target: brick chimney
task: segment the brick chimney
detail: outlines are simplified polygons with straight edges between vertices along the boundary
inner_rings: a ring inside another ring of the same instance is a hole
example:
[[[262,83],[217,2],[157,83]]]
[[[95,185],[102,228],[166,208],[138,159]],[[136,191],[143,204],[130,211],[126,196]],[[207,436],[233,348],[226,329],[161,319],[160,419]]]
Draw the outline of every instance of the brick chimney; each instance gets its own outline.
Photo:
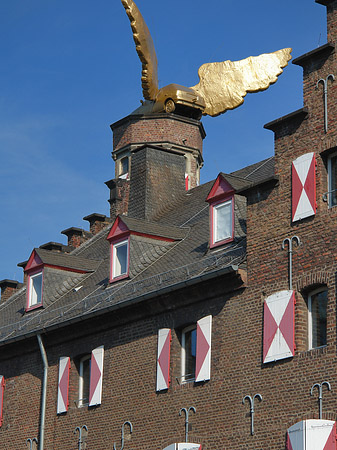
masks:
[[[130,180],[125,179],[121,178],[117,178],[105,182],[110,191],[110,196],[109,200],[110,206],[110,217],[114,219],[118,215],[126,215],[128,211],[128,207],[130,187]]]
[[[71,227],[60,232],[68,237],[68,241],[67,245],[74,248],[78,248],[84,242],[92,237],[92,234],[80,228],[75,227]]]
[[[92,235],[96,235],[98,233],[106,226],[111,223],[111,220],[104,215],[97,213],[93,213],[89,215],[82,218],[85,220],[89,222],[90,228],[90,232]]]
[[[199,184],[200,170],[203,164],[202,153],[202,146],[205,133],[202,123],[198,120],[179,115],[162,113],[158,114],[142,115],[132,114],[111,125],[113,133],[113,151],[112,156],[116,163],[115,168],[115,179],[106,183],[110,190],[111,217],[117,214],[126,214],[149,219],[155,215],[158,208],[164,202],[171,202],[179,195]]]
[[[73,249],[68,246],[65,246],[64,244],[52,241],[39,246],[41,247],[38,248],[55,252],[64,253],[68,253]]]
[[[12,296],[15,292],[23,286],[23,283],[21,283],[15,280],[14,280],[5,279],[0,281],[1,297],[1,303],[2,303]]]

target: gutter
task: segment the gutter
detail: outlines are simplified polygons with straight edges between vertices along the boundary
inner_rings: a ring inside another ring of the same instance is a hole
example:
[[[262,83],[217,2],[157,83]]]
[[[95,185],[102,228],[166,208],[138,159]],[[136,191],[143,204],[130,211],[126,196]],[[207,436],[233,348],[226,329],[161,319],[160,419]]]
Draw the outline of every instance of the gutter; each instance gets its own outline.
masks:
[[[238,265],[233,264],[220,269],[219,269],[194,277],[190,279],[149,292],[133,298],[126,301],[122,301],[101,309],[69,319],[41,329],[39,331],[35,330],[0,342],[0,347],[12,343],[16,342],[36,336],[40,336],[40,331],[49,332],[74,323],[79,323],[84,320],[101,315],[104,313],[118,310],[122,308],[140,303],[145,300],[171,292],[173,292],[187,286],[191,286],[210,279],[230,273],[236,272],[241,276]],[[38,450],[43,450],[42,448]]]
[[[40,425],[38,446],[39,450],[44,450],[44,436],[45,426],[46,404],[47,383],[48,373],[48,364],[46,352],[43,343],[42,339],[40,334],[37,334],[37,338],[40,350],[43,363],[43,370],[44,368],[43,377],[42,389],[41,402]]]

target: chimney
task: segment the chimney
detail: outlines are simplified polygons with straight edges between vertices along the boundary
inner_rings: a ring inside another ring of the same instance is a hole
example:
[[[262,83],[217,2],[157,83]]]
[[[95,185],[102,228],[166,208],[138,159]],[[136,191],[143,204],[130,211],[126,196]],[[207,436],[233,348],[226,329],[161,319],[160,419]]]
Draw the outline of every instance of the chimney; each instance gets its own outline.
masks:
[[[90,233],[92,233],[92,235],[96,235],[98,233],[109,224],[111,224],[111,220],[104,215],[98,213],[94,213],[87,216],[83,217],[83,220],[89,221],[90,227]]]
[[[28,260],[21,262],[17,264],[17,266],[22,268],[24,272],[24,283],[26,283],[27,279],[27,275],[25,271],[25,268],[28,262]]]
[[[68,253],[73,249],[69,247],[64,245],[65,244],[54,242],[49,242],[39,246],[40,249],[42,249],[57,252]]]
[[[2,303],[12,296],[15,292],[23,286],[23,283],[19,283],[18,281],[14,280],[5,279],[0,281],[1,297],[1,303]]]
[[[61,234],[67,235],[68,241],[67,245],[73,248],[78,248],[83,243],[92,237],[92,234],[80,228],[72,227],[61,231]]]
[[[110,190],[110,196],[109,200],[110,206],[110,218],[115,219],[117,215],[127,215],[128,209],[129,196],[130,188],[130,180],[125,179],[121,178],[116,178],[118,179],[113,179],[106,182],[105,183]]]

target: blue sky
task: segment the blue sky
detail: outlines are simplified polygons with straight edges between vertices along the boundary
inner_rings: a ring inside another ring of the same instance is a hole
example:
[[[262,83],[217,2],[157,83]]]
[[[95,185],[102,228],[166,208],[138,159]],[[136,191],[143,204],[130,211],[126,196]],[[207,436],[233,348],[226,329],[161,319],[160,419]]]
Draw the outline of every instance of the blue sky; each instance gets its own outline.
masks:
[[[0,241],[0,280],[7,278],[22,281],[23,275],[17,263],[27,259],[32,249],[50,241],[67,243],[60,231],[72,226],[88,229],[88,224],[81,219],[94,212],[109,215],[108,190],[104,182],[114,177],[114,164],[111,158],[112,136],[109,125],[133,111],[142,97],[140,78],[141,66],[135,50],[128,18],[119,0],[56,0],[1,0],[0,5],[0,201],[1,226]],[[215,0],[209,3],[202,0],[138,0],[137,4],[150,29],[157,51],[160,87],[173,82],[191,87],[198,82],[197,69],[205,62],[237,60],[286,47],[293,47],[293,58],[326,43],[326,8],[310,0],[285,0],[281,2],[241,0]],[[215,118],[202,118],[207,135],[204,144],[204,167],[201,172],[202,182],[215,178],[220,171],[230,172],[273,155],[273,133],[262,128],[265,123],[302,107],[302,69],[290,63],[277,83],[264,92],[248,95],[242,107]]]

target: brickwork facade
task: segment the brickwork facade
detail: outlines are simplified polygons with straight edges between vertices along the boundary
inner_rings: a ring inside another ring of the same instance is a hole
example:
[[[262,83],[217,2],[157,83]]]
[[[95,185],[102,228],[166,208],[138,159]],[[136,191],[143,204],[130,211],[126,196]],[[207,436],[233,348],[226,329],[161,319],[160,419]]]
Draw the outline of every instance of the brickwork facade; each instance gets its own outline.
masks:
[[[337,207],[329,207],[326,194],[331,187],[328,182],[328,158],[337,148],[336,103],[337,81],[328,80],[328,130],[324,121],[324,107],[320,79],[326,80],[330,73],[337,77],[337,57],[333,50],[337,36],[337,1],[321,0],[327,7],[329,44],[294,61],[304,68],[304,109],[266,125],[275,133],[275,179],[266,179],[240,192],[247,197],[247,257],[240,269],[233,263],[221,272],[218,268],[219,249],[210,250],[207,238],[197,241],[193,251],[214,256],[214,265],[201,268],[197,275],[176,287],[172,284],[163,289],[161,276],[167,276],[167,268],[154,280],[147,279],[150,291],[137,297],[137,287],[134,283],[135,302],[115,303],[104,315],[94,308],[102,301],[101,292],[118,292],[118,288],[94,277],[94,301],[87,315],[83,314],[80,321],[70,321],[57,326],[53,319],[40,325],[48,359],[48,375],[45,438],[45,450],[79,449],[76,427],[87,426],[86,450],[102,450],[120,448],[121,426],[126,421],[132,421],[133,433],[126,432],[125,450],[163,449],[172,443],[185,441],[184,415],[178,416],[181,408],[196,407],[196,413],[190,413],[189,441],[202,444],[202,450],[286,450],[286,429],[303,420],[319,418],[318,393],[310,394],[315,383],[330,382],[332,391],[323,390],[323,419],[336,421],[337,394],[336,375],[337,366],[336,279],[337,268],[336,235]],[[123,213],[140,220],[153,221],[178,204],[184,191],[185,153],[158,144],[161,140],[181,145],[180,140],[187,139],[185,144],[201,153],[202,135],[198,121],[164,117],[159,122],[157,117],[146,119],[126,118],[114,125],[114,152],[130,147],[131,168],[130,180],[113,180],[107,183],[110,189],[111,217]],[[0,372],[6,379],[2,425],[0,429],[0,450],[15,450],[25,447],[26,438],[39,437],[40,411],[43,370],[41,355],[34,332],[26,335],[24,340],[9,340],[22,324],[18,323],[6,337],[0,357]],[[296,299],[294,324],[295,348],[293,357],[263,363],[265,300],[272,294],[289,289],[294,289]],[[208,315],[212,316],[211,378],[203,382],[182,382],[182,331]],[[316,214],[292,222],[292,164],[295,158],[314,151],[316,160]],[[80,359],[102,344],[104,348],[102,403],[96,407],[79,406]],[[326,344],[312,348],[309,341],[309,295],[318,288],[327,289]],[[156,392],[158,329],[171,329],[169,369],[171,380],[168,389]],[[59,359],[62,355],[70,357],[69,410],[59,416],[56,412]],[[97,241],[109,220],[103,215],[94,214],[86,218]],[[263,400],[255,402],[255,433],[251,434],[250,408],[244,397],[260,394]],[[290,287],[288,238],[294,237],[292,257],[292,285]],[[189,227],[206,206],[194,212],[188,220]],[[75,300],[69,308],[80,308]],[[191,267],[180,266],[188,274]],[[23,315],[25,323],[33,316]],[[166,243],[169,249],[177,243]],[[209,193],[211,185],[204,192]]]

